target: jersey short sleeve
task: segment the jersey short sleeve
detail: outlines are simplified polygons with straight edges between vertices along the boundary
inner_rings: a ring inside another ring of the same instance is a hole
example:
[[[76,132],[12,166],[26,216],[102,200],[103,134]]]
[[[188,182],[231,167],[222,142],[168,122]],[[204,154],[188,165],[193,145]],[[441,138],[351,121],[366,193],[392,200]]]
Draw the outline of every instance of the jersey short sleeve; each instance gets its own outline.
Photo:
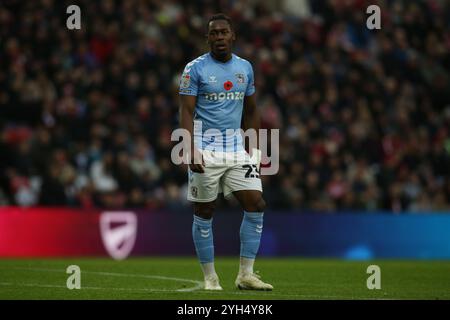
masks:
[[[198,74],[197,69],[193,63],[188,63],[190,64],[187,64],[182,74],[180,79],[179,90],[179,94],[197,96],[198,92],[198,88],[199,78]]]
[[[246,96],[250,96],[254,94],[255,93],[254,76],[252,65],[249,62],[248,64],[248,83],[245,94]]]

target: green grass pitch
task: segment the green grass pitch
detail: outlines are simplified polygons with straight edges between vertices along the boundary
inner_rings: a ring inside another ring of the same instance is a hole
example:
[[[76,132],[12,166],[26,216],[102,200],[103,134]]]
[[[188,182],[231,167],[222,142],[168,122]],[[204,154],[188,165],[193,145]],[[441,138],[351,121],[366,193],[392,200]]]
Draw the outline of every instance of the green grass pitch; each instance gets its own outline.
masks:
[[[450,299],[450,261],[409,261],[395,260],[351,261],[326,259],[278,258],[258,258],[254,270],[259,270],[264,280],[274,285],[274,292],[240,291],[233,286],[238,268],[238,258],[216,258],[216,268],[224,290],[220,292],[210,292],[202,289],[202,275],[196,259],[188,257],[182,258],[173,258],[132,258],[122,261],[99,258],[67,259],[0,259],[0,299],[171,299],[176,300],[237,299],[293,299],[297,300],[330,299]],[[366,273],[367,267],[372,264],[378,265],[381,269],[381,290],[368,290],[366,284],[367,279],[370,275]],[[66,273],[66,268],[70,265],[78,265],[81,270],[81,289],[68,290],[66,286],[67,278],[71,275]]]

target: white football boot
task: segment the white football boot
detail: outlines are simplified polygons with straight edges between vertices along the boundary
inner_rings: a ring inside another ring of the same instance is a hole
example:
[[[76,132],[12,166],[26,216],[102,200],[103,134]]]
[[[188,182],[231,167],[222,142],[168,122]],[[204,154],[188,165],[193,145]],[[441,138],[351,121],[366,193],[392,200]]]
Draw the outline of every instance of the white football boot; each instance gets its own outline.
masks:
[[[260,280],[261,276],[255,273],[250,273],[240,272],[237,277],[235,283],[236,287],[241,290],[254,290],[269,291],[273,290],[273,286]]]
[[[205,283],[204,289],[207,290],[223,290],[221,286],[220,287],[219,279],[216,273],[212,275],[206,276],[205,279],[204,283]]]

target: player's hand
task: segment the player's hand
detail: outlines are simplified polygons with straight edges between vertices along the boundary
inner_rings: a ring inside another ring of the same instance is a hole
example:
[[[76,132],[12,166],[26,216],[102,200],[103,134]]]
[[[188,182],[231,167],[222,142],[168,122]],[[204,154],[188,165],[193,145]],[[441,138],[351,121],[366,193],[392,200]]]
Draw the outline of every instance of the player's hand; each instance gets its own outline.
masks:
[[[200,173],[204,173],[204,165],[205,165],[202,153],[199,150],[195,149],[191,152],[191,160],[189,166],[190,170],[193,172]]]
[[[253,148],[252,151],[251,157],[255,159],[257,164],[258,172],[260,172],[260,169],[262,153],[261,150],[257,149],[258,148]]]

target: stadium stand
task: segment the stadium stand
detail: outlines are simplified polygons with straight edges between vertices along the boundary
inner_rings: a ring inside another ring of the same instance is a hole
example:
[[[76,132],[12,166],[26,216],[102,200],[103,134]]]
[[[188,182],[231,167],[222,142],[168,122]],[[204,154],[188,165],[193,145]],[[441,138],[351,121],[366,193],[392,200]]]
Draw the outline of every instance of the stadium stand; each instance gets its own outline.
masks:
[[[450,5],[447,1],[378,1],[382,14],[382,30],[368,30],[365,25],[367,1],[219,1],[160,1],[76,1],[82,11],[82,29],[70,31],[66,27],[66,7],[74,1],[41,0],[37,1],[4,0],[0,5],[0,205],[36,206],[64,205],[85,208],[168,208],[176,210],[186,206],[186,167],[173,165],[170,160],[172,130],[178,127],[178,84],[181,71],[188,61],[208,50],[204,37],[207,17],[220,10],[232,17],[237,30],[236,53],[252,62],[255,72],[258,101],[264,129],[280,128],[280,169],[278,175],[263,177],[264,194],[269,208],[324,211],[347,210],[390,210],[394,212],[450,209]],[[234,204],[222,201],[224,208]]]

